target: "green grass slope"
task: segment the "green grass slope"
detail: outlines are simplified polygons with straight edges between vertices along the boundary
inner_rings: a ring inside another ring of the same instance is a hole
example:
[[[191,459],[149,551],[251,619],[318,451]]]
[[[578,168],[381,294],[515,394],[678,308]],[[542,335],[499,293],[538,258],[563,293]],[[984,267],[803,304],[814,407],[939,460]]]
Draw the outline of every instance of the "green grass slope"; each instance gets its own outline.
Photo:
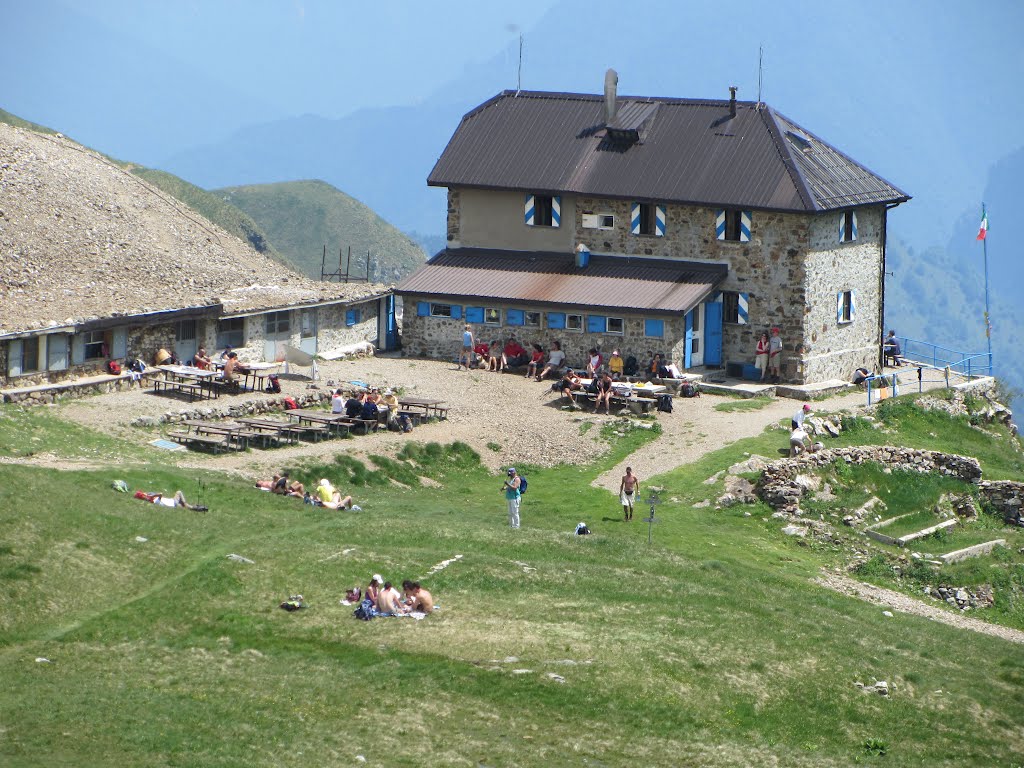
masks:
[[[352,251],[351,274],[365,276],[367,251],[371,254],[371,279],[380,282],[393,282],[425,263],[426,255],[418,244],[388,223],[362,203],[327,183],[313,180],[225,188],[214,191],[225,200],[246,213],[261,226],[273,243],[297,270],[319,280],[324,246],[327,245],[327,271],[337,271],[339,249],[344,252],[346,261],[349,246]]]
[[[336,461],[293,467],[296,478],[331,477],[364,507],[363,513],[327,511],[254,490],[236,476],[160,464],[118,464],[110,444],[79,431],[63,442],[59,414],[40,418],[4,406],[0,446],[31,424],[38,441],[11,451],[49,450],[59,459],[102,454],[107,470],[73,471],[0,464],[0,764],[9,765],[235,766],[377,765],[398,766],[848,766],[1018,766],[1024,750],[1024,647],[904,614],[886,619],[881,608],[822,588],[811,580],[837,557],[829,548],[783,536],[761,503],[716,510],[692,506],[722,491],[702,481],[751,452],[771,455],[785,439],[777,429],[733,445],[651,482],[665,486],[651,545],[644,523],[623,524],[617,499],[589,482],[653,435],[641,429],[613,437],[613,453],[586,467],[529,468],[521,531],[508,530],[499,484],[465,445],[410,445],[395,458],[373,456],[370,470],[340,449]],[[390,580],[419,579],[435,595],[441,611],[426,619],[355,620],[339,598],[377,571]],[[964,420],[918,423],[912,413],[893,412],[885,424],[885,442],[898,442],[903,431],[951,449],[976,431]],[[211,508],[207,513],[156,507],[110,490],[112,479],[125,479],[133,489],[183,491]],[[276,605],[291,594],[302,593],[310,608],[290,615]],[[853,683],[889,682],[890,698],[862,692]],[[1014,474],[1021,464],[992,450],[985,459]],[[571,535],[580,519],[596,532],[588,538]]]
[[[275,247],[263,229],[248,215],[224,199],[221,195],[204,190],[172,174],[159,170],[136,166],[130,166],[131,172],[184,203],[199,214],[250,245],[257,251],[281,263],[291,265]]]

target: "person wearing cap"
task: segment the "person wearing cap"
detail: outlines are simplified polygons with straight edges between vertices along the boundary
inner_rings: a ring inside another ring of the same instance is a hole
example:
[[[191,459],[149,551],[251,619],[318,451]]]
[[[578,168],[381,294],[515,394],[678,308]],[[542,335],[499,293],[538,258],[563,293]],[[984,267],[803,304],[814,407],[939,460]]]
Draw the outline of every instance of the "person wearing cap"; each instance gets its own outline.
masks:
[[[614,349],[612,352],[608,362],[608,368],[613,380],[617,381],[622,378],[624,370],[624,362],[618,349]]]
[[[350,509],[356,511],[361,511],[361,508],[353,504],[352,496],[346,496],[342,497],[341,491],[336,490],[328,479],[322,478],[317,487],[315,493],[320,502],[321,506],[331,509]]]
[[[778,326],[771,329],[771,337],[769,340],[769,348],[768,369],[770,378],[773,383],[778,383],[780,378],[783,343]]]
[[[378,605],[379,596],[383,583],[383,578],[378,574],[374,574],[371,579],[364,593],[364,599],[370,599],[373,603],[375,607]]]
[[[793,430],[802,429],[804,420],[811,412],[811,408],[809,404],[805,403],[797,413],[793,417],[791,421],[791,427]]]
[[[507,503],[507,507],[509,522],[509,526],[513,529],[520,529],[520,513],[519,515],[521,495],[520,490],[521,481],[514,466],[507,469],[507,476],[502,487]]]

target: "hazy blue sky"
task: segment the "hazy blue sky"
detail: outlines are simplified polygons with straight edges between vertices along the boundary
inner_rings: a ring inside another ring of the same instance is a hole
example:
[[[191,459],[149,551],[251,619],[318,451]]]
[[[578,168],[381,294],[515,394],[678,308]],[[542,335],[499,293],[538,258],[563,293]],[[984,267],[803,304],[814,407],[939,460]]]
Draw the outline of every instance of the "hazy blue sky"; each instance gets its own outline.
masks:
[[[518,33],[525,32],[523,86],[530,89],[599,92],[606,66],[617,67],[623,94],[725,98],[728,84],[740,85],[740,99],[756,99],[758,46],[764,46],[764,100],[903,188],[916,198],[893,215],[893,226],[940,243],[949,236],[955,219],[980,204],[990,167],[1023,146],[1024,1],[998,0],[978,6],[957,0],[863,1],[855,4],[800,0],[705,2],[701,0],[652,0],[627,5],[617,0],[521,0],[517,3],[301,0],[0,0],[0,108],[55,128],[115,156],[153,165],[214,169],[218,147],[242,146],[255,129],[271,134],[274,123],[312,114],[333,121],[359,111],[429,103],[432,112],[396,114],[406,132],[428,131],[405,179],[401,169],[388,169],[403,190],[388,194],[344,173],[346,159],[310,147],[311,161],[290,178],[317,175],[376,206],[383,215],[408,228],[442,227],[442,200],[435,213],[412,215],[428,170],[464,111],[504,88],[515,87]],[[251,158],[245,178],[228,178],[238,170],[227,166],[207,180],[219,184],[282,180],[288,173],[280,162],[273,178],[258,177],[268,150]],[[389,163],[389,147],[358,146],[349,151],[379,156],[378,168]],[[992,200],[994,230],[1013,213]],[[301,134],[278,141],[303,142]]]

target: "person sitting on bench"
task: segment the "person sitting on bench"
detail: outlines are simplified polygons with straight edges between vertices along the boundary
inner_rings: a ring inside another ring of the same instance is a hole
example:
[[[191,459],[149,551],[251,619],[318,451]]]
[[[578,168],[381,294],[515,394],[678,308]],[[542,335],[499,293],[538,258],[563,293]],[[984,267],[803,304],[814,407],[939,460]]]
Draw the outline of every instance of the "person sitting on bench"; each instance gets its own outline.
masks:
[[[549,360],[537,376],[535,380],[541,381],[550,373],[557,373],[564,363],[566,356],[562,349],[559,341],[553,341],[549,356]]]
[[[229,384],[237,384],[236,374],[246,374],[250,371],[242,362],[238,360],[238,354],[233,351],[228,354],[228,358],[224,365],[222,373],[222,377],[225,382]]]
[[[577,405],[573,392],[584,389],[579,377],[570,367],[558,384],[558,390],[563,395],[569,398],[573,406]]]
[[[894,330],[890,330],[887,337],[883,343],[883,364],[891,359],[893,366],[898,367],[902,365],[901,352],[900,344],[896,338]]]

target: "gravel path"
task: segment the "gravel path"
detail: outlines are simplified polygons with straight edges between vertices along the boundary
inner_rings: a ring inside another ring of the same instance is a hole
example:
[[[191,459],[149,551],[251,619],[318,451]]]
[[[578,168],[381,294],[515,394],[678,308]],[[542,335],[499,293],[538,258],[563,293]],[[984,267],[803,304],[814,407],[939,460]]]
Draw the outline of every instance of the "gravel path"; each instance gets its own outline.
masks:
[[[895,611],[923,617],[959,628],[993,636],[1012,642],[1024,644],[1024,632],[1011,628],[1000,626],[926,603],[902,593],[857,581],[845,575],[826,572],[814,582],[838,592],[893,609]]]

